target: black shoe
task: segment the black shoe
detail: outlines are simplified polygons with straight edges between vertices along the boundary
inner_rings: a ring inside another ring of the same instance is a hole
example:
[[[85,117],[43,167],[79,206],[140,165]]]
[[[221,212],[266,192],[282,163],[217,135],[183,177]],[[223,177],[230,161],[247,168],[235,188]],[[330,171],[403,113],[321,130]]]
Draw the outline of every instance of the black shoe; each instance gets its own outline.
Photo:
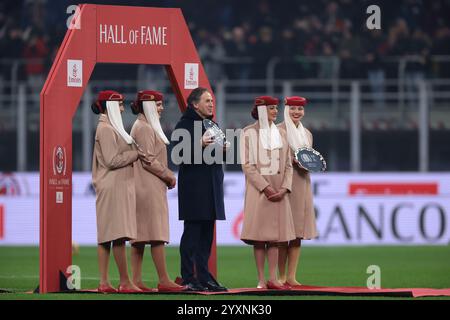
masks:
[[[221,286],[217,281],[211,280],[205,283],[201,283],[201,285],[205,287],[211,292],[224,292],[228,291],[226,287]]]
[[[193,281],[191,282],[183,282],[183,285],[186,286],[186,290],[184,291],[199,291],[203,292],[204,291],[208,291],[208,287],[206,287],[197,282]]]

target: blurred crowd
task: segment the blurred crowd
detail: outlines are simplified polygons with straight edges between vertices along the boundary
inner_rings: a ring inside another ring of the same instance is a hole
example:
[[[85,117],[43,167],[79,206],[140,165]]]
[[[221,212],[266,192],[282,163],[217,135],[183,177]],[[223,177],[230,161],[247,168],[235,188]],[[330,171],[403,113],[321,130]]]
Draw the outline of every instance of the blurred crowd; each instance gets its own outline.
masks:
[[[398,57],[415,56],[406,66],[406,71],[413,77],[450,77],[448,69],[441,63],[433,61],[430,57],[438,55],[450,55],[450,0],[402,0],[398,1],[324,0],[290,1],[248,0],[202,1],[198,0],[136,1],[130,0],[127,5],[178,7],[182,9],[210,79],[265,79],[268,62],[275,57],[279,58],[275,77],[284,79],[305,78],[328,78],[336,76],[332,58],[339,58],[339,78],[368,78],[373,80],[397,77],[398,64],[393,63]],[[8,79],[11,68],[10,60],[19,58],[28,59],[21,67],[20,77],[27,79],[39,79],[45,76],[66,31],[67,9],[74,1],[26,0],[7,0],[0,3],[0,64],[2,78]],[[366,8],[373,3],[381,7],[381,30],[368,30],[366,26]],[[92,3],[125,4],[117,1],[93,1]]]
[[[206,16],[199,10],[187,8],[186,13],[194,18],[188,20],[205,63],[216,62],[216,78],[227,76],[231,78],[264,78],[268,62],[275,57],[281,58],[276,78],[330,78],[333,74],[331,59],[317,59],[320,63],[308,63],[308,58],[329,57],[338,57],[340,61],[339,77],[344,78],[358,78],[376,74],[381,70],[389,77],[396,77],[397,66],[389,62],[400,56],[417,56],[416,61],[407,64],[407,71],[439,76],[447,70],[436,70],[430,63],[430,55],[450,55],[450,1],[431,0],[373,1],[350,0],[328,1],[324,0],[304,1],[224,1],[219,9],[215,3],[209,2]],[[367,30],[366,20],[369,16],[366,12],[367,6],[378,3],[381,9],[381,30]],[[241,57],[251,57],[252,66],[237,66],[220,70],[221,62]]]

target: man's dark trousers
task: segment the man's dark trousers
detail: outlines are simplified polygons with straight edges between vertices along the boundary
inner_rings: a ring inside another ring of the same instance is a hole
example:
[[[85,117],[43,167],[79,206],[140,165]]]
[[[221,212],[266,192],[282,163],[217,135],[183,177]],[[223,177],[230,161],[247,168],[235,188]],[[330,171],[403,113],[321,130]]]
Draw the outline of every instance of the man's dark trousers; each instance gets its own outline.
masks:
[[[195,278],[201,283],[205,283],[211,280],[211,276],[208,270],[208,265],[214,233],[215,220],[200,220],[196,221],[188,220],[184,222],[184,231],[180,243],[181,271],[181,275],[185,283],[193,282]]]

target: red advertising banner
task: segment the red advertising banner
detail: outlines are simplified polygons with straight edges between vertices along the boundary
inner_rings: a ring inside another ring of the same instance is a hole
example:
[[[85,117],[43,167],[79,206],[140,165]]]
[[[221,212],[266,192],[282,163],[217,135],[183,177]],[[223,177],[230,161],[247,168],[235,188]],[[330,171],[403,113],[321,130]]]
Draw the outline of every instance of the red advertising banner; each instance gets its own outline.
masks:
[[[350,184],[349,189],[349,194],[352,195],[364,194],[365,195],[404,195],[408,194],[423,195],[434,195],[438,194],[438,185],[435,183],[386,183],[354,183]]]

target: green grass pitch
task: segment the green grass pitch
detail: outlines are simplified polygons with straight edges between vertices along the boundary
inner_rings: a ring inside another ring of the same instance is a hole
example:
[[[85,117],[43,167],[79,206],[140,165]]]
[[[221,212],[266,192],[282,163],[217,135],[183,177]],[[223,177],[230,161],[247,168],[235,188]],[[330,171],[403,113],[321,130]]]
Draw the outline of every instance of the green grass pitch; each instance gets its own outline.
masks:
[[[450,246],[400,246],[332,247],[317,247],[307,246],[302,248],[297,280],[304,284],[324,286],[365,286],[369,276],[366,272],[368,265],[378,265],[381,269],[381,287],[386,288],[450,288]],[[90,294],[30,294],[26,292],[36,288],[39,281],[39,247],[10,247],[0,246],[0,289],[6,289],[14,293],[0,293],[0,299],[168,299],[225,299],[229,300],[264,299],[400,299],[383,297],[317,296],[223,296],[177,295],[112,295]],[[243,247],[218,247],[218,277],[221,283],[230,288],[256,287],[256,271],[251,246]],[[81,267],[81,288],[96,288],[98,284],[98,276],[96,247],[81,247],[79,253],[73,257],[73,263]],[[174,279],[179,273],[179,258],[178,247],[167,247],[166,252],[169,275]],[[146,250],[144,266],[144,278],[147,285],[155,288],[157,283],[156,272],[151,259],[150,249]],[[110,275],[113,285],[118,286],[118,276],[117,269],[111,256]],[[431,299],[450,299],[441,297]]]

